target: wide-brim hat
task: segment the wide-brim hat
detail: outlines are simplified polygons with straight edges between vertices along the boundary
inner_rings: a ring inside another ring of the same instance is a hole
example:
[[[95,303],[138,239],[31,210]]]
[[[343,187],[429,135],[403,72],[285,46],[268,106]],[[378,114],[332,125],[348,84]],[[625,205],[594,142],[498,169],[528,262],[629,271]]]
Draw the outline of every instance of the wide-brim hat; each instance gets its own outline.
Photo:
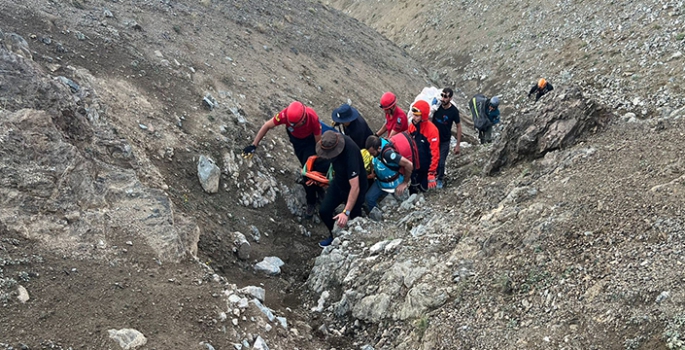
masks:
[[[339,108],[335,109],[332,113],[332,120],[337,123],[348,123],[353,121],[357,119],[360,115],[358,111],[353,107],[347,104],[342,104]]]
[[[330,130],[325,132],[322,136],[321,140],[316,145],[316,152],[318,156],[327,159],[331,159],[339,155],[342,151],[345,145],[345,140],[342,134]]]

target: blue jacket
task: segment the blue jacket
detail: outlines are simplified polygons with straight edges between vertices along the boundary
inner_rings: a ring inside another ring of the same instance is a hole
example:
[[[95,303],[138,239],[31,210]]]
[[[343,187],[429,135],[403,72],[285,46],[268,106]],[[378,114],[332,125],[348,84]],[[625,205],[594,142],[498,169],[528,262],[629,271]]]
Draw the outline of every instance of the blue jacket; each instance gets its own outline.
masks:
[[[491,121],[493,125],[498,124],[500,121],[500,113],[499,109],[493,109],[495,110],[488,111],[488,116]]]
[[[389,142],[381,137],[381,151],[379,155],[373,158],[373,165],[376,176],[376,180],[382,189],[387,192],[393,192],[396,187],[404,181],[403,175],[399,171],[399,167],[393,170],[394,165],[387,164],[381,159],[386,151],[390,150],[400,157],[402,156],[392,148],[388,148]]]

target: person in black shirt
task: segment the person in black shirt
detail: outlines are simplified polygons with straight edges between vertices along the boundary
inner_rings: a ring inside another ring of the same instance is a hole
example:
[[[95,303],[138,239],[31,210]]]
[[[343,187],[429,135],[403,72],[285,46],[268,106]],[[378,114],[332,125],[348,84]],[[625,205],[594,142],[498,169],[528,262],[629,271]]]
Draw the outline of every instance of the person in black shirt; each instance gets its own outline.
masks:
[[[333,131],[326,131],[316,146],[317,155],[322,158],[331,160],[335,175],[330,182],[319,212],[321,219],[329,230],[330,236],[318,244],[323,247],[330,245],[333,240],[332,232],[335,223],[342,228],[347,224],[348,220],[360,216],[368,187],[367,176],[362,156],[359,148],[350,137]],[[335,208],[342,203],[346,203],[342,213],[335,215]]]
[[[442,90],[440,104],[433,114],[432,121],[439,131],[440,143],[440,159],[438,165],[438,172],[437,189],[443,188],[444,182],[445,166],[447,157],[449,153],[452,125],[456,123],[457,135],[457,143],[454,149],[455,154],[460,154],[460,145],[462,133],[459,112],[456,106],[452,104],[453,90],[449,87]]]
[[[335,123],[335,126],[342,125],[343,133],[351,138],[360,150],[364,148],[366,140],[373,133],[365,120],[355,108],[347,104],[343,104],[332,112],[332,119]]]
[[[536,94],[535,102],[537,102],[542,96],[548,92],[553,90],[554,89],[551,83],[547,82],[545,78],[541,78],[537,83],[533,85],[528,94],[528,99],[533,93],[537,93]]]

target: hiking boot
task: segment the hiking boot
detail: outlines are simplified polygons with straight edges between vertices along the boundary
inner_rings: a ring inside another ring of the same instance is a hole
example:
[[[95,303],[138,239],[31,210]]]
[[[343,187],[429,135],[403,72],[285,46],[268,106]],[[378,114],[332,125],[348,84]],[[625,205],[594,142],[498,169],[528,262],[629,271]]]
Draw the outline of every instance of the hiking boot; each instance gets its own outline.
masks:
[[[443,180],[439,179],[438,178],[436,188],[438,189],[442,189],[444,186]]]
[[[330,245],[333,241],[333,237],[331,234],[329,237],[319,242],[319,246],[322,248],[324,248]]]
[[[315,210],[315,206],[310,204],[308,204],[306,208],[305,214],[305,218],[307,219],[311,219],[313,217]]]
[[[375,221],[379,222],[382,221],[382,214],[381,210],[377,207],[374,207],[370,212],[368,217]]]

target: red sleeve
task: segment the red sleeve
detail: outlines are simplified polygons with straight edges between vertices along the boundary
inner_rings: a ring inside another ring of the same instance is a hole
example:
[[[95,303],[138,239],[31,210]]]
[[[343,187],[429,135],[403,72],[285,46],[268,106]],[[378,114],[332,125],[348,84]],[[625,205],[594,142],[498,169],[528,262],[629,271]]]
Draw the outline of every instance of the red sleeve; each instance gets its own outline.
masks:
[[[439,139],[439,132],[436,126],[429,121],[424,123],[431,126],[425,127],[426,131],[424,135],[428,140],[430,144],[431,156],[431,163],[429,167],[429,174],[437,174],[437,170],[440,158]]]
[[[285,114],[286,109],[283,109],[272,118],[274,119],[272,119],[275,125],[281,125],[286,123],[286,119]]]

